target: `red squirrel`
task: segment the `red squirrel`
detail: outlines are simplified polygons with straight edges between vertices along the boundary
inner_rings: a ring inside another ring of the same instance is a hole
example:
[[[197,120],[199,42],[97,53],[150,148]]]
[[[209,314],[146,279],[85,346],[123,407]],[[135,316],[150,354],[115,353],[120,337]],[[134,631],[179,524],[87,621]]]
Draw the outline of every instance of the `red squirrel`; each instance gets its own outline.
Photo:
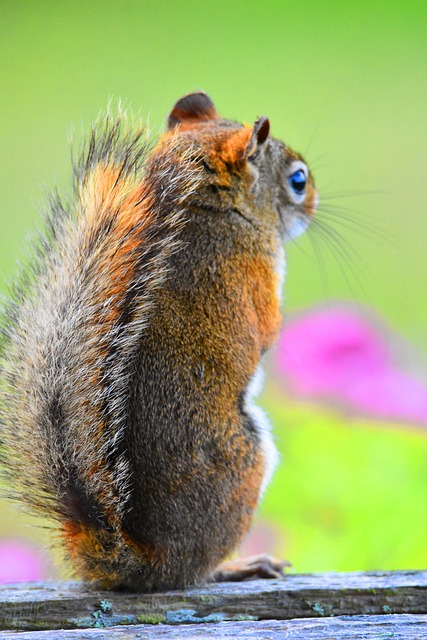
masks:
[[[253,404],[262,356],[274,344],[282,323],[280,300],[285,268],[284,241],[303,232],[315,212],[318,200],[313,178],[301,156],[270,135],[268,118],[260,117],[252,127],[219,118],[211,99],[202,91],[182,97],[171,110],[166,131],[152,147],[142,126],[127,123],[126,116],[98,121],[75,169],[73,195],[66,204],[56,197],[51,200],[45,232],[35,244],[35,258],[14,287],[11,301],[3,315],[3,339],[1,343],[0,404],[2,466],[13,495],[36,513],[55,519],[66,551],[78,576],[100,588],[150,591],[180,587],[210,579],[242,578],[251,575],[277,576],[284,565],[270,557],[250,558],[234,565],[222,562],[233,552],[249,528],[253,513],[275,466],[277,455],[266,416]]]

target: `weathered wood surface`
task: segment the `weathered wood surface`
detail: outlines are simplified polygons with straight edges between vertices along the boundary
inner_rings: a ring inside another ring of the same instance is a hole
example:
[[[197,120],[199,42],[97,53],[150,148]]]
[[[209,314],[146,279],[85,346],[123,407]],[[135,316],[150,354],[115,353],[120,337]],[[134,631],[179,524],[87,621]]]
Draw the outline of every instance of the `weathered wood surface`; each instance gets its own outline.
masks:
[[[0,587],[0,630],[25,630],[97,628],[150,623],[173,624],[221,622],[226,621],[279,620],[350,615],[427,614],[427,571],[410,571],[410,572],[289,575],[281,580],[257,580],[248,582],[215,584],[156,594],[132,594],[105,592],[87,589],[81,583],[30,583]]]
[[[137,638],[139,640],[213,640],[217,639],[290,640],[347,640],[351,638],[357,640],[427,640],[427,615],[384,615],[382,616],[362,616],[319,619],[302,619],[286,621],[234,622],[223,622],[216,624],[192,624],[183,626],[155,625],[120,626],[107,629],[23,632],[14,633],[0,632],[0,639],[19,640],[129,640]]]

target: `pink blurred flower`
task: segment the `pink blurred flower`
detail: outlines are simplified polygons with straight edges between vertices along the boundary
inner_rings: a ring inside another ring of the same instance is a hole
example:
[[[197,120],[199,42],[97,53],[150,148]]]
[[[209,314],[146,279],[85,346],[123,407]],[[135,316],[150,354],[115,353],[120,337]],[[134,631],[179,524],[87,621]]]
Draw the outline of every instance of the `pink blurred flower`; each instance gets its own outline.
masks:
[[[36,550],[27,544],[15,541],[10,541],[4,540],[0,542],[0,583],[6,583],[41,580],[43,577],[42,560]]]
[[[266,550],[274,554],[276,549],[283,544],[285,533],[280,526],[276,523],[266,521],[255,523],[242,543],[239,548],[238,556],[243,557],[261,554],[266,552]]]
[[[396,362],[396,337],[392,337],[388,329],[369,314],[349,305],[340,305],[327,309],[314,309],[288,323],[281,336],[275,358],[275,369],[284,379],[291,392],[303,397],[331,402],[352,411],[376,418],[415,422],[427,425],[427,384],[416,377]],[[406,351],[404,340],[399,340],[399,351]]]

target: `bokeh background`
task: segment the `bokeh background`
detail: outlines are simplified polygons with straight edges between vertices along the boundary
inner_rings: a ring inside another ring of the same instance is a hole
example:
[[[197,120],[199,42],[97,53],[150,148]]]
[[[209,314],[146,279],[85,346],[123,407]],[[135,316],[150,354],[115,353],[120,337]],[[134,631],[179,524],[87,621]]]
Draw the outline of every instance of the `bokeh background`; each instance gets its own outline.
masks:
[[[288,273],[285,290],[286,312],[290,322],[295,312],[310,315],[312,306],[321,304],[334,311],[334,300],[354,301],[356,309],[372,308],[387,341],[390,329],[403,339],[398,349],[423,385],[427,378],[427,256],[427,182],[424,176],[427,164],[427,4],[421,0],[295,2],[288,0],[221,0],[214,2],[149,0],[0,0],[0,253],[1,291],[5,293],[28,232],[40,221],[45,193],[54,186],[67,193],[70,183],[70,137],[77,148],[83,132],[109,100],[123,99],[125,104],[149,119],[154,130],[159,130],[174,101],[187,92],[202,89],[209,93],[223,116],[250,123],[263,113],[270,118],[273,134],[303,153],[314,171],[322,203],[318,218],[322,226],[288,248]],[[243,551],[270,551],[290,559],[296,571],[426,568],[427,508],[427,441],[424,427],[387,415],[376,417],[294,397],[274,366],[287,344],[281,344],[269,363],[266,389],[261,401],[272,421],[282,459]],[[43,521],[37,529],[27,526],[34,521],[2,502],[0,508],[0,566],[12,557],[14,570],[3,579],[59,576],[46,547],[48,532]],[[23,574],[15,572],[21,561]]]

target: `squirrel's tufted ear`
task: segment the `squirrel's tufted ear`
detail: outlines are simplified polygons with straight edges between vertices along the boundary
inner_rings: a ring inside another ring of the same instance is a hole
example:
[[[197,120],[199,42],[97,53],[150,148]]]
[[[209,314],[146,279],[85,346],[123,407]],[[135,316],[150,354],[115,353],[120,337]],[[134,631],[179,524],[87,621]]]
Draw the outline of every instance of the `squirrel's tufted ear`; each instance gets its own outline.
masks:
[[[209,96],[203,92],[195,92],[187,95],[181,98],[174,106],[168,117],[168,129],[171,130],[181,123],[192,123],[213,120],[218,118],[217,112],[213,103]]]
[[[269,135],[270,125],[268,118],[262,115],[254,124],[251,137],[250,138],[246,148],[246,156],[247,160],[253,161],[257,158],[263,147]]]

